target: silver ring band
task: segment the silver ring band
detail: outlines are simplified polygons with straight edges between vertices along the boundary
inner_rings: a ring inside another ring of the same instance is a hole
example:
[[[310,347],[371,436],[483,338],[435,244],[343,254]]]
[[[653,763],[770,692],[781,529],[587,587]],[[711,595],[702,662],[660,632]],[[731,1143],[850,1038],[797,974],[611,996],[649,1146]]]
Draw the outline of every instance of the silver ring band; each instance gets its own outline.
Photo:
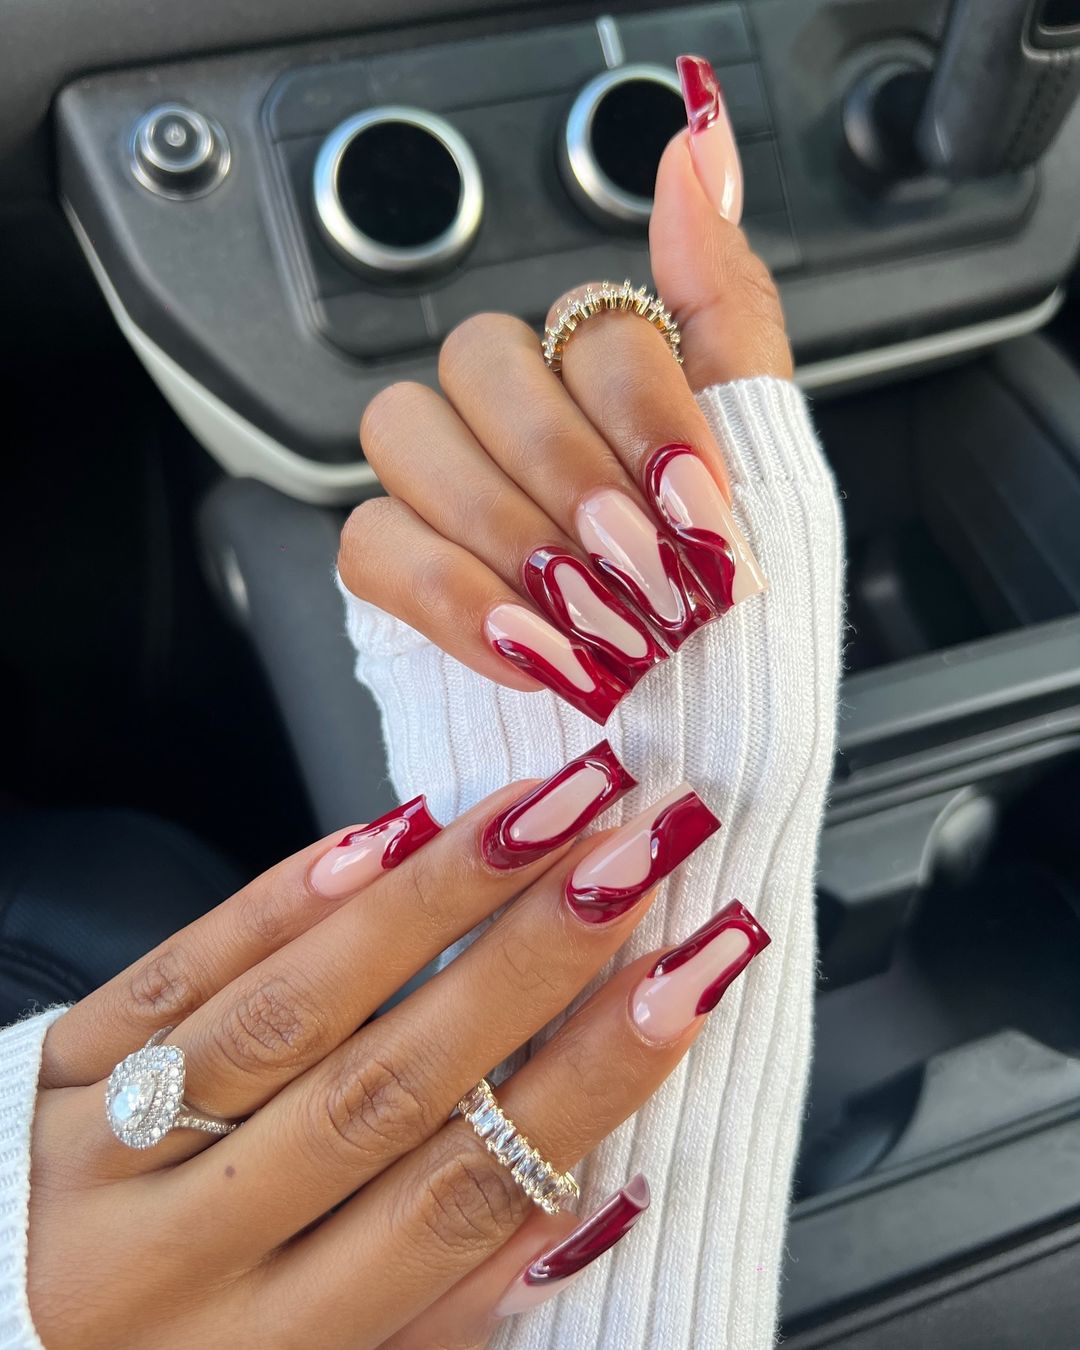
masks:
[[[587,287],[581,294],[571,296],[557,308],[555,322],[546,329],[542,346],[545,363],[556,374],[561,371],[564,350],[574,332],[588,319],[606,311],[623,311],[633,313],[645,319],[664,337],[676,363],[682,365],[680,349],[681,335],[678,326],[660,298],[641,287],[635,289],[627,278],[620,286],[606,281],[598,287]]]
[[[563,1204],[579,1196],[579,1187],[572,1174],[559,1172],[544,1159],[499,1107],[490,1084],[483,1078],[458,1104],[458,1109],[491,1154],[512,1173],[513,1177],[533,1202],[547,1213],[553,1215],[559,1213]]]
[[[151,1037],[144,1047],[128,1056],[115,1067],[107,1083],[105,1101],[106,1119],[115,1137],[128,1147],[142,1150],[156,1146],[174,1129],[191,1129],[217,1137],[231,1133],[242,1122],[223,1119],[196,1110],[183,1098],[187,1064],[182,1048],[163,1043],[171,1028],[165,1028]]]

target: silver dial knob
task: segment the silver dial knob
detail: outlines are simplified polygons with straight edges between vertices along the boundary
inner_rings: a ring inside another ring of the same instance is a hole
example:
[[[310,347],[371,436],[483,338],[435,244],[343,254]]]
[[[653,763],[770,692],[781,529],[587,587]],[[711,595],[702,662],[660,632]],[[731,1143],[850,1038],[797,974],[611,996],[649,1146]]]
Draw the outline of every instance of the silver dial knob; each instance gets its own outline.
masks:
[[[213,189],[225,175],[229,166],[229,147],[222,128],[215,122],[191,108],[178,104],[162,104],[145,113],[134,129],[131,146],[132,172],[142,186],[160,195],[177,199],[203,195]]]

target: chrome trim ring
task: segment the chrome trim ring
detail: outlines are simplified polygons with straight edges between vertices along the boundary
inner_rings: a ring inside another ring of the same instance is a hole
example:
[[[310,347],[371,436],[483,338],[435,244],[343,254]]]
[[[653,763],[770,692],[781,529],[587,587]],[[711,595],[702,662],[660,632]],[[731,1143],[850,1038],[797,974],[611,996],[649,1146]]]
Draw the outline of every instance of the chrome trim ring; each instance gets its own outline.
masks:
[[[588,213],[632,225],[647,223],[652,210],[653,199],[628,192],[613,182],[597,162],[592,146],[592,128],[597,110],[605,96],[615,87],[633,81],[648,81],[662,86],[681,98],[680,84],[674,71],[658,65],[639,63],[620,66],[597,75],[582,88],[572,106],[566,122],[561,159],[564,179],[572,195]]]
[[[474,153],[465,138],[444,119],[421,109],[404,106],[385,106],[364,111],[343,121],[329,133],[318,152],[313,173],[313,192],[316,217],[329,242],[349,265],[380,273],[400,276],[444,267],[458,258],[473,243],[483,215],[483,182]],[[397,122],[424,130],[442,145],[454,162],[461,182],[456,216],[445,230],[426,244],[400,248],[382,243],[360,230],[345,212],[338,190],[338,176],[343,156],[354,140],[373,126]]]
[[[170,200],[183,200],[201,197],[213,190],[224,178],[230,166],[231,156],[228,140],[220,124],[189,107],[174,102],[154,106],[139,119],[133,132],[130,147],[130,165],[133,176],[146,189]],[[178,160],[162,160],[152,139],[152,132],[159,121],[168,116],[175,116],[187,122],[195,132],[196,140],[191,153]]]

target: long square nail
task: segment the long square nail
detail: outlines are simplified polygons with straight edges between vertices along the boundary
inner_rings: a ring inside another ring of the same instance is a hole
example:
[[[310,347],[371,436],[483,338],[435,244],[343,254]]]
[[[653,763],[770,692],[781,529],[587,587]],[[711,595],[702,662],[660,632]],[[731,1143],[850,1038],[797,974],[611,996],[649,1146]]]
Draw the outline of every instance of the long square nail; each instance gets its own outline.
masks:
[[[655,803],[600,843],[576,865],[566,882],[566,899],[573,913],[585,923],[603,923],[618,918],[675,868],[720,827],[720,821],[686,783]]]
[[[765,589],[768,584],[718,484],[705,463],[689,445],[674,442],[656,450],[645,467],[645,487],[661,518],[678,541],[713,602],[720,612]]]
[[[514,1280],[494,1308],[494,1317],[501,1318],[526,1312],[562,1291],[588,1268],[592,1262],[609,1250],[633,1228],[651,1203],[648,1184],[643,1174],[638,1174],[623,1188],[614,1194],[559,1243],[538,1255]]]
[[[678,646],[693,632],[713,617],[713,611],[695,580],[681,560],[673,543],[626,493],[615,489],[601,489],[587,497],[577,509],[577,529],[583,545],[597,569],[612,581],[673,648]]]
[[[748,909],[734,900],[680,945],[662,956],[635,989],[630,1000],[631,1016],[642,1037],[660,1044],[678,1038],[700,1017],[715,1008],[730,984],[772,940]]]
[[[515,802],[488,824],[482,838],[482,852],[489,864],[501,869],[517,868],[535,860],[573,838],[601,813],[636,785],[606,740],[570,762],[549,779]]]
[[[546,546],[535,550],[526,561],[523,571],[524,584],[534,602],[562,629],[595,649],[603,660],[628,687],[633,686],[650,668],[667,656],[646,626],[584,562],[563,550]]]
[[[490,611],[484,623],[485,634],[495,651],[514,666],[550,689],[580,711],[602,724],[628,689],[583,643],[569,638],[536,612],[523,605],[502,602]]]
[[[431,815],[424,797],[418,796],[367,825],[350,830],[317,860],[310,873],[310,885],[320,894],[330,898],[342,898],[363,888],[384,871],[396,867],[442,829]]]

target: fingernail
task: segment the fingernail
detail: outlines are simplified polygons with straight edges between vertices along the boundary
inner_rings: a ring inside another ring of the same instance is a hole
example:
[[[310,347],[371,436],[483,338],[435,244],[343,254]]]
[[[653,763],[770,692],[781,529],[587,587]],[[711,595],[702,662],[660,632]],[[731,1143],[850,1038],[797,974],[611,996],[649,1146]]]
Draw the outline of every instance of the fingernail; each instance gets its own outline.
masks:
[[[566,897],[572,911],[585,923],[609,922],[626,912],[637,900],[673,870],[720,827],[720,822],[689,785],[682,785],[597,845],[574,869],[566,883]]]
[[[552,547],[542,547],[534,551],[525,562],[523,573],[525,586],[533,600],[558,625],[596,650],[602,659],[628,687],[632,687],[646,671],[666,656],[643,622],[578,558]]]
[[[683,943],[660,958],[633,992],[630,1004],[632,1018],[642,1036],[651,1041],[663,1043],[681,1036],[697,1018],[712,1010],[733,981],[772,940],[747,908],[737,901],[732,901]]]
[[[768,584],[720,488],[704,461],[686,444],[668,444],[655,452],[646,466],[644,477],[647,491],[661,517],[679,541],[687,560],[696,572],[714,605],[721,611],[765,589]]]
[[[634,1226],[650,1205],[650,1194],[646,1177],[637,1173],[627,1185],[613,1195],[558,1244],[538,1255],[513,1281],[494,1308],[494,1317],[501,1318],[526,1312],[560,1292],[585,1271],[590,1264],[621,1240]]]
[[[627,686],[608,670],[588,648],[561,633],[542,617],[524,606],[504,602],[491,610],[484,624],[485,634],[495,650],[515,667],[540,682],[599,723],[603,723],[627,690]]]
[[[573,838],[604,810],[637,784],[605,740],[566,765],[560,771],[495,817],[485,829],[481,844],[483,855],[490,865],[503,869],[517,868],[536,859]]]
[[[597,569],[613,581],[674,647],[678,647],[684,639],[714,616],[709,604],[680,558],[672,541],[662,534],[629,495],[615,489],[601,489],[585,499],[577,510],[577,527],[583,545]]]
[[[677,58],[676,63],[685,103],[690,133],[689,144],[696,174],[703,189],[717,212],[734,224],[740,223],[743,204],[743,175],[738,150],[717,77],[711,64],[702,57],[686,55]]]
[[[314,864],[310,876],[310,884],[318,893],[329,898],[341,898],[362,888],[386,870],[396,867],[442,829],[429,812],[424,796],[418,796],[367,825],[349,831]]]

